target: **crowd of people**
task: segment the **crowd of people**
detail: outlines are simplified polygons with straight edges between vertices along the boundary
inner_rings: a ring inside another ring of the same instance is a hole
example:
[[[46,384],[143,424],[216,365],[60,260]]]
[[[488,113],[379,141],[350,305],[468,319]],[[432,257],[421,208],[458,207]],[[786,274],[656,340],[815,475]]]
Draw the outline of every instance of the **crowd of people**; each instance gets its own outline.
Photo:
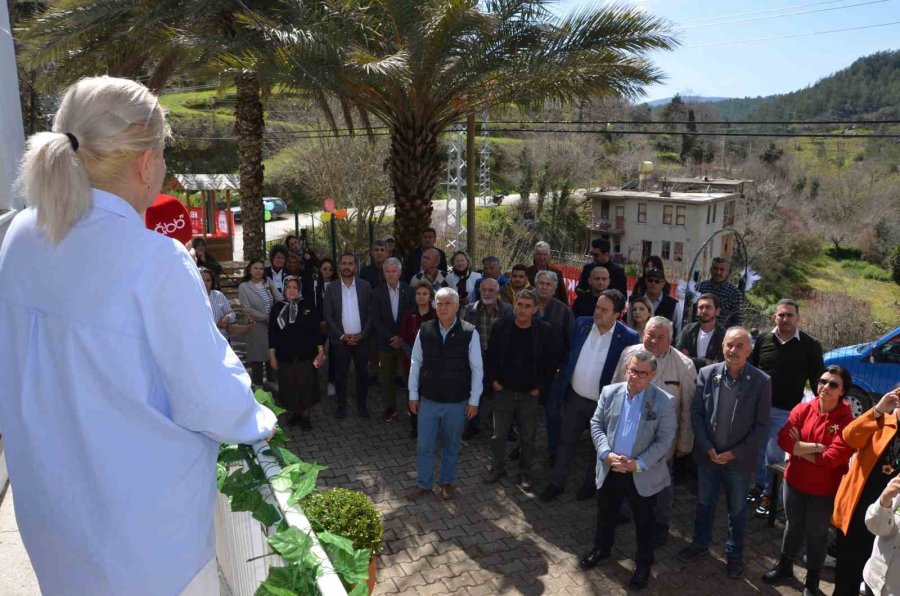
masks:
[[[249,262],[239,297],[261,329],[248,340],[247,357],[257,383],[273,371],[282,404],[292,412],[284,422],[310,429],[309,408],[319,401],[316,372],[329,352],[329,389],[334,384],[334,414],[339,420],[347,415],[346,391],[352,362],[355,376],[355,407],[360,418],[370,418],[368,389],[380,381],[383,399],[382,422],[398,418],[397,386],[407,387],[411,439],[416,440],[417,481],[407,497],[415,501],[433,493],[435,449],[440,445],[439,497],[452,499],[460,445],[480,432],[483,407],[490,406],[492,463],[483,476],[486,483],[498,482],[516,461],[516,484],[525,492],[534,492],[537,430],[543,410],[548,468],[539,500],[550,503],[565,491],[582,435],[589,433],[597,463],[582,471],[577,499],[598,499],[595,547],[579,563],[588,570],[610,556],[617,524],[627,505],[635,525],[638,544],[632,588],[647,586],[655,548],[668,542],[676,467],[696,472],[698,491],[693,538],[678,556],[688,562],[709,552],[719,492],[724,491],[728,513],[725,573],[735,578],[744,576],[743,537],[748,514],[767,519],[776,503],[772,479],[786,463],[781,499],[787,519],[779,562],[761,578],[777,584],[793,577],[793,566],[805,545],[805,594],[816,594],[826,556],[829,524],[836,526],[836,594],[856,594],[866,568],[866,585],[882,591],[887,579],[872,578],[876,564],[869,561],[875,535],[867,529],[891,520],[878,504],[894,500],[899,485],[890,481],[900,468],[895,409],[900,390],[885,395],[874,408],[854,421],[844,400],[853,380],[843,367],[825,367],[820,343],[800,329],[799,304],[787,298],[777,303],[772,330],[752,334],[741,326],[741,292],[728,281],[728,262],[714,258],[708,280],[700,282],[690,323],[676,328],[678,302],[658,256],[648,257],[630,294],[623,269],[611,259],[609,242],[595,239],[570,306],[560,270],[551,265],[549,244],[537,242],[531,265],[515,264],[505,273],[498,258],[488,255],[477,272],[463,250],[448,256],[434,246],[436,233],[431,228],[422,233],[421,246],[402,262],[386,240],[373,243],[369,262],[357,272],[357,258],[349,253],[339,256],[336,278],[332,260],[303,257],[298,244],[273,248],[268,268],[260,261]],[[296,277],[284,272],[283,252],[305,265]],[[250,346],[256,335],[270,346]],[[814,398],[803,398],[808,385]]]

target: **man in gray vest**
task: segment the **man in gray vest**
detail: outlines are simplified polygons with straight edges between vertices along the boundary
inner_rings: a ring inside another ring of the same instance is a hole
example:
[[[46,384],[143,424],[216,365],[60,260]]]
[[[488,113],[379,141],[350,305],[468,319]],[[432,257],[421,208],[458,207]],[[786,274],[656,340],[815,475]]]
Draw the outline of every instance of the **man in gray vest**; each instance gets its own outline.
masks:
[[[478,333],[473,325],[457,318],[459,307],[459,295],[453,288],[440,288],[435,297],[437,318],[426,322],[421,326],[412,351],[408,386],[410,412],[418,415],[417,466],[417,485],[408,495],[408,499],[415,500],[431,492],[433,480],[434,453],[437,440],[441,440],[440,490],[442,499],[451,499],[455,492],[454,482],[462,435],[466,421],[477,414],[482,389],[483,369],[481,345]]]

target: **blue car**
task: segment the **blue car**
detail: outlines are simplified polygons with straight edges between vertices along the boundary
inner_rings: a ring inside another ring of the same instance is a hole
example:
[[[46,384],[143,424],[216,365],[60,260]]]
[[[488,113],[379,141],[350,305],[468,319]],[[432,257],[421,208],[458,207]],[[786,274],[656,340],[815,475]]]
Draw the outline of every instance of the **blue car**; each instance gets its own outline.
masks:
[[[852,375],[853,385],[848,393],[849,402],[855,417],[871,407],[886,393],[892,390],[900,381],[900,327],[898,327],[874,342],[841,347],[824,354],[824,365],[839,365],[847,369]]]

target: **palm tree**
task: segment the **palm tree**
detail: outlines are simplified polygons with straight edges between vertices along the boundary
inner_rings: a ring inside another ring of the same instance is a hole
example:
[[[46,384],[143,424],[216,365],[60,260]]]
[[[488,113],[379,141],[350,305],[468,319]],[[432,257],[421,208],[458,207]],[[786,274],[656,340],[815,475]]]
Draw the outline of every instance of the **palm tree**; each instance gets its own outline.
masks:
[[[663,75],[646,59],[649,51],[672,49],[677,43],[667,22],[634,8],[618,6],[587,9],[560,19],[547,11],[548,0],[320,0],[313,2],[283,1],[284,12],[280,21],[255,13],[244,19],[247,25],[260,29],[272,43],[253,59],[273,69],[267,75],[287,89],[313,98],[322,108],[332,127],[336,127],[331,101],[336,100],[341,116],[353,130],[353,110],[367,130],[372,115],[390,129],[390,155],[387,164],[396,211],[395,232],[402,251],[414,248],[421,230],[430,224],[433,197],[444,167],[440,136],[453,125],[490,106],[514,105],[536,107],[548,102],[565,103],[597,95],[641,96],[643,86],[660,81]]]
[[[236,16],[248,5],[230,0],[150,0],[143,2],[128,0],[75,0],[55,4],[29,21],[22,36],[27,42],[19,60],[29,68],[42,67],[42,84],[44,89],[54,89],[86,76],[103,74],[143,79],[151,90],[158,92],[176,75],[189,75],[200,80],[218,80],[223,74],[232,76],[236,87],[235,129],[238,140],[244,259],[259,257],[263,251],[264,225],[262,200],[264,115],[261,100],[263,86],[257,73],[246,65],[236,69],[226,69],[217,59],[220,55],[244,52],[246,48],[262,41],[260,32],[239,25]],[[262,11],[272,4],[263,0],[246,0],[254,10]]]

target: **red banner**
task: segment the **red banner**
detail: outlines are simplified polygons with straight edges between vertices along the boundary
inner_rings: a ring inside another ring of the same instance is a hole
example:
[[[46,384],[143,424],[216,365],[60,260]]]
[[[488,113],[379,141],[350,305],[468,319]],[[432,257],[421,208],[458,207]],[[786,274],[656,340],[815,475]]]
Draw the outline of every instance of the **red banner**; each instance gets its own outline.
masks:
[[[207,236],[222,237],[229,237],[229,218],[230,220],[230,230],[234,229],[233,213],[229,210],[215,209],[214,216],[215,229],[211,232],[207,232]],[[189,207],[189,212],[191,223],[192,233],[195,235],[204,235],[203,209],[199,207]]]

